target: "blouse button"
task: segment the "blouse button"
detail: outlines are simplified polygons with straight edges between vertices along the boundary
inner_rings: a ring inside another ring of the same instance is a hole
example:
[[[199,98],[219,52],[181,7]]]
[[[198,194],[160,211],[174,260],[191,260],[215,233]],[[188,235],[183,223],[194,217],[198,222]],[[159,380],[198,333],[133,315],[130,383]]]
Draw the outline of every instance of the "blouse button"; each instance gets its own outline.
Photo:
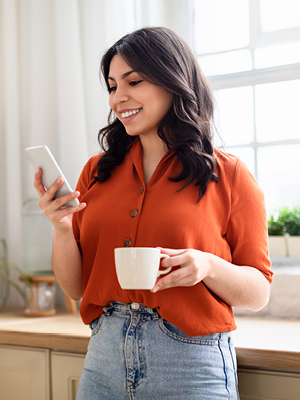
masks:
[[[124,242],[124,246],[126,247],[130,247],[132,243],[130,239],[126,239]]]
[[[140,192],[142,195],[144,191],[144,187],[142,187]]]
[[[133,218],[138,214],[138,210],[136,209],[134,209],[131,213],[131,217],[133,217]]]

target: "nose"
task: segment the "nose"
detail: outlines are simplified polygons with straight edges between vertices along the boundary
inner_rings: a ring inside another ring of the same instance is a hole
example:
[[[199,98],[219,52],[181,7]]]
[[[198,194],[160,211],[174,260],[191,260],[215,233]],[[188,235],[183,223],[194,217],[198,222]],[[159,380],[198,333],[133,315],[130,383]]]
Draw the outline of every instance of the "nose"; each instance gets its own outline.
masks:
[[[129,98],[129,96],[126,91],[125,88],[118,86],[115,91],[113,97],[113,103],[115,104],[119,104],[119,103],[127,101]]]

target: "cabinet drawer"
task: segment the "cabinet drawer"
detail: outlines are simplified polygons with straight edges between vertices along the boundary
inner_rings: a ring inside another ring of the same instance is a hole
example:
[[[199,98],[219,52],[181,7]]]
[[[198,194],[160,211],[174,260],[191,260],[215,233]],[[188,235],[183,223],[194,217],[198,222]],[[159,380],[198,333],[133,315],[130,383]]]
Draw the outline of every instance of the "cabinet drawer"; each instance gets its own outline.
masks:
[[[75,400],[78,385],[81,374],[82,369],[84,365],[85,354],[77,354],[61,352],[57,352],[53,351],[51,357],[52,390],[52,400]]]
[[[241,400],[300,400],[300,374],[295,373],[291,373],[267,371],[260,371],[248,369],[238,369],[239,391]]]

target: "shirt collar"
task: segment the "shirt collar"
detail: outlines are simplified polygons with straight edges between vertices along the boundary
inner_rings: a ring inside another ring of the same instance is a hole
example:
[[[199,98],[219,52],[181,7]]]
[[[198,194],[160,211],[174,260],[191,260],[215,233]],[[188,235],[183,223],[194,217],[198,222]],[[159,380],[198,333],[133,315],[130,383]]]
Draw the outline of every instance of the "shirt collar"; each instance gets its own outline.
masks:
[[[130,150],[130,153],[132,161],[141,180],[144,181],[143,167],[142,148],[139,138],[136,138],[132,143]],[[169,150],[162,158],[157,166],[158,167],[162,165],[176,154],[176,150]]]

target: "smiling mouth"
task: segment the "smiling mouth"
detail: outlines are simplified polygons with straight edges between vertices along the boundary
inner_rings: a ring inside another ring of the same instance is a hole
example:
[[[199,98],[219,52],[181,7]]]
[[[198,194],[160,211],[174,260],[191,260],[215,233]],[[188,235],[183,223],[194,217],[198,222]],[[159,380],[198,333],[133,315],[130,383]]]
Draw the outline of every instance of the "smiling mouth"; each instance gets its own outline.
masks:
[[[126,118],[136,114],[140,112],[141,111],[141,107],[140,109],[138,109],[130,111],[123,113],[121,113],[122,118]]]

